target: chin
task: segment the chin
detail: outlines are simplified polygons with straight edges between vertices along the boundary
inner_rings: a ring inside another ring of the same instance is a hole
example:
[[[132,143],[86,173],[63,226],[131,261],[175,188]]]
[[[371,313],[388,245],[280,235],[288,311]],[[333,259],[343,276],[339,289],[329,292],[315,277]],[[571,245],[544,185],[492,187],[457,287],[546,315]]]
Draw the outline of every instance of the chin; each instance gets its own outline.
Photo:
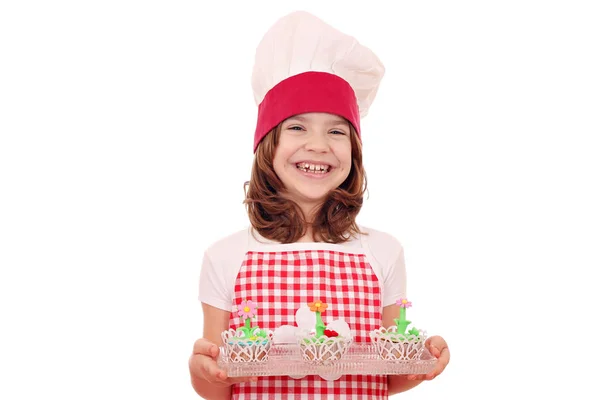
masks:
[[[319,191],[311,190],[298,190],[297,192],[302,199],[307,202],[314,203],[318,203],[322,202],[326,200],[330,192],[329,190],[317,190]]]

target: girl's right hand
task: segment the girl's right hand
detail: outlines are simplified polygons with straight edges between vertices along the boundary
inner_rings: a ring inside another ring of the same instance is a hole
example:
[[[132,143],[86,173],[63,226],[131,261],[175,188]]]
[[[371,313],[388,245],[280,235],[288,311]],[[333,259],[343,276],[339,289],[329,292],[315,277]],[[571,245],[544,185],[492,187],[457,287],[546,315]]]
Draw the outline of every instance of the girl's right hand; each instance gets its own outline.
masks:
[[[227,387],[237,383],[246,382],[253,382],[257,381],[257,377],[243,377],[229,378],[226,372],[218,368],[217,360],[219,356],[219,347],[213,343],[203,338],[195,341],[193,353],[189,360],[190,373],[194,376],[198,377],[216,386],[223,387]]]

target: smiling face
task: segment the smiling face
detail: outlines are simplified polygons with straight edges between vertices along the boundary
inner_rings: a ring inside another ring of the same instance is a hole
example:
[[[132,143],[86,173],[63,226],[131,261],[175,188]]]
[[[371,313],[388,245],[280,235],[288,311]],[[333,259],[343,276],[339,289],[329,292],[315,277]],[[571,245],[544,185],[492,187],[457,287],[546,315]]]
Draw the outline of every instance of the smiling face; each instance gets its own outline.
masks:
[[[273,165],[275,172],[286,188],[290,196],[306,213],[322,203],[330,192],[341,185],[349,175],[352,167],[352,152],[350,124],[343,118],[328,113],[306,113],[289,118],[282,123],[280,136],[273,160]]]

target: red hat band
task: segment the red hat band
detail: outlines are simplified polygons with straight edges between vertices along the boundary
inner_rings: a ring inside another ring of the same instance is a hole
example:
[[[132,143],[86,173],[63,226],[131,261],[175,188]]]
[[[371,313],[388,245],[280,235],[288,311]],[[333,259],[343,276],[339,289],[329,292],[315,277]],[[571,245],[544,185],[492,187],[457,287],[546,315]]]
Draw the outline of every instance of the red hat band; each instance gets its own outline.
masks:
[[[258,115],[254,141],[254,153],[262,139],[281,122],[295,115],[311,112],[322,112],[334,114],[345,118],[353,125],[360,139],[360,117],[357,100],[354,91],[348,82],[336,75],[329,73],[311,71],[292,76],[280,82],[268,91],[258,108]]]

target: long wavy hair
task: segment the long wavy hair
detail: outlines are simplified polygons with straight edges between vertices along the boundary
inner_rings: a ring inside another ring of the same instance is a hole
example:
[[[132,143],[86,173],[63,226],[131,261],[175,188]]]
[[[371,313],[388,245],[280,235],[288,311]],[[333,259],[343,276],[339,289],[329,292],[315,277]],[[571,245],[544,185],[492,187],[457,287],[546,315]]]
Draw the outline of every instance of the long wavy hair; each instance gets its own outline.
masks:
[[[263,237],[281,243],[294,243],[306,234],[308,223],[304,214],[298,205],[291,199],[282,182],[275,172],[273,165],[274,154],[280,138],[282,122],[264,137],[255,153],[250,180],[244,184],[246,196],[244,201],[252,227]],[[367,187],[366,175],[362,162],[362,146],[354,128],[350,124],[350,136],[352,152],[352,166],[348,177],[340,186],[330,192],[311,222],[312,234],[316,241],[331,243],[342,243],[361,233],[356,223],[356,218],[363,204],[363,197]]]

